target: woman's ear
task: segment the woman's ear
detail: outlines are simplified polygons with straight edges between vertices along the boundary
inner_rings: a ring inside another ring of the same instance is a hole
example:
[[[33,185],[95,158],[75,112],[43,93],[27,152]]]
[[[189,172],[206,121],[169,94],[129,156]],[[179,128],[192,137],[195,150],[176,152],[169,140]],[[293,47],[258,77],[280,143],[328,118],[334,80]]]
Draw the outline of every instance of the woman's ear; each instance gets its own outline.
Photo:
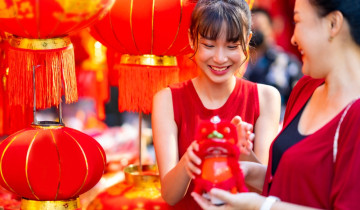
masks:
[[[189,44],[192,50],[194,50],[194,43],[191,35],[190,28],[188,31],[188,36]]]
[[[329,40],[331,40],[336,36],[338,35],[342,28],[344,23],[344,19],[343,14],[339,11],[334,11],[330,13],[326,17],[328,21],[329,35]]]

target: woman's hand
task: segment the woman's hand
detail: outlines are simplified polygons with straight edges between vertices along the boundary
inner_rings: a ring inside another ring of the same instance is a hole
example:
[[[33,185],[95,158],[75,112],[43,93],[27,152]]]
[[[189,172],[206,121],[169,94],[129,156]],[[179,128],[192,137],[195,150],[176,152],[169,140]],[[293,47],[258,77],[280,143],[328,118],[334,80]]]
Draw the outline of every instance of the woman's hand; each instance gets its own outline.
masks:
[[[262,204],[263,200],[262,196],[261,196],[256,193],[245,193],[233,194],[227,191],[226,191],[219,189],[213,188],[210,192],[211,195],[225,202],[225,204],[221,206],[217,206],[212,204],[211,202],[200,195],[194,192],[191,194],[196,202],[200,205],[201,208],[208,210],[227,210],[234,209],[238,210],[245,209],[254,209],[258,208],[259,202]]]
[[[201,171],[198,167],[201,163],[201,159],[195,154],[195,151],[199,151],[199,143],[198,145],[197,141],[193,141],[191,145],[188,148],[186,153],[185,154],[185,162],[186,160],[185,167],[187,172],[189,176],[193,179],[195,178],[195,175],[200,175]]]
[[[250,124],[243,121],[242,120],[240,116],[236,116],[232,119],[231,123],[232,123],[236,126],[238,134],[238,145],[240,149],[240,152],[249,156],[253,148],[253,143],[252,143],[255,137],[255,135],[253,132],[253,125]]]

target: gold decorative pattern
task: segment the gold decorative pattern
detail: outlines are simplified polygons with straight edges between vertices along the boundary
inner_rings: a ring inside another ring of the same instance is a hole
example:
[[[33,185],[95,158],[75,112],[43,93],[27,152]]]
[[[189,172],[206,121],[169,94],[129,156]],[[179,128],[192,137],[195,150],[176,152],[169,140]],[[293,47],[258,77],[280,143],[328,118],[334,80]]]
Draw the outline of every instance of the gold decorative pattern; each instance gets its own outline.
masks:
[[[4,182],[7,186],[12,192],[16,193],[9,185],[4,177],[2,168],[2,164],[3,158],[5,153],[12,143],[13,143],[20,133],[18,132],[19,133],[15,135],[9,143],[8,143],[3,151],[0,162],[0,170],[1,176]]]
[[[52,140],[56,148],[57,153],[58,157],[59,174],[58,185],[57,192],[56,190],[56,195],[54,199],[55,200],[56,200],[59,192],[60,187],[61,173],[61,168],[60,155],[57,143],[56,142],[54,135],[51,129],[50,131],[50,135],[51,133]]]
[[[26,157],[25,170],[26,179],[29,187],[32,193],[37,200],[39,200],[39,199],[36,195],[31,186],[31,184],[29,180],[28,173],[28,165],[29,157],[32,147],[33,144],[39,132],[37,132],[34,136],[28,148]]]
[[[29,11],[30,11],[27,15],[25,12],[25,15],[19,14],[17,3],[16,1],[20,1],[18,0],[12,0],[13,4],[13,8],[10,8],[11,11],[12,9],[13,14],[14,15],[8,18],[12,18],[15,17],[18,24],[20,26],[27,36],[31,35],[29,33],[20,22],[20,19],[28,18],[32,18],[34,17],[33,10],[29,1],[25,2],[23,2],[20,4],[20,8],[24,8],[24,4],[29,6],[30,7]],[[23,13],[25,9],[21,9],[21,10]],[[25,8],[27,7],[26,5]]]
[[[82,152],[84,159],[86,167],[86,173],[85,177],[81,186],[73,196],[79,193],[80,191],[83,187],[87,179],[89,170],[88,167],[88,161],[86,157],[85,153],[83,149],[76,139],[71,135],[65,131],[63,132],[65,133],[73,139],[79,147]]]
[[[55,18],[64,18],[63,21],[66,22],[74,21],[75,22],[80,22],[88,19],[93,15],[100,10],[101,4],[101,0],[76,0],[78,1],[70,0],[55,0],[60,6],[62,8],[62,12],[54,12],[53,14]],[[63,15],[63,14],[65,14],[65,19]]]
[[[183,0],[180,0],[181,9],[180,10],[180,18],[177,31],[175,37],[173,41],[168,48],[163,54],[164,55],[169,51],[174,44],[177,38],[179,33],[182,20],[183,12]]]
[[[177,61],[175,56],[159,56],[146,54],[144,55],[134,55],[124,54],[121,56],[121,60],[120,63],[123,64],[133,64],[137,65],[156,66],[177,66]]]
[[[25,19],[26,18],[33,18],[34,16],[33,8],[29,0],[21,0],[23,1],[17,0],[12,0],[12,6],[8,6],[5,0],[0,0],[0,18],[8,19],[9,18]]]
[[[68,47],[72,47],[72,44],[70,39],[68,36],[55,38],[47,39],[31,39],[13,36],[9,38],[9,43],[12,47],[17,48],[31,50],[51,50],[64,48]]]
[[[23,198],[21,200],[21,205],[20,209],[25,210],[47,210],[51,209],[56,210],[73,210],[78,209],[81,207],[79,198],[71,199],[67,200],[49,201],[40,201],[30,200]]]

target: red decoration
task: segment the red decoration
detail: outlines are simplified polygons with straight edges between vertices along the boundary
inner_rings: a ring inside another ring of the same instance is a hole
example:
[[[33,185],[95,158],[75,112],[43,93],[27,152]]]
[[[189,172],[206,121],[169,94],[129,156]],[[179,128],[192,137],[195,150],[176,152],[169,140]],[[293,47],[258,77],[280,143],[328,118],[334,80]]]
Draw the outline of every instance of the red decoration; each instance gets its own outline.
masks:
[[[173,209],[161,198],[160,181],[157,170],[155,165],[143,165],[142,171],[139,171],[139,166],[131,165],[126,167],[124,171],[126,180],[122,182],[116,184],[100,194],[93,200],[87,208],[87,210],[107,210],[130,209],[151,209],[164,210]]]
[[[79,98],[90,98],[94,100],[96,106],[96,110],[97,118],[101,120],[105,120],[105,104],[109,98],[109,94],[108,73],[106,63],[106,48],[92,37],[87,29],[85,29],[71,36],[72,43],[74,44],[74,48],[76,56],[75,59],[76,66],[77,86]]]
[[[74,198],[92,188],[100,179],[104,171],[106,160],[105,154],[101,146],[91,137],[76,130],[59,125],[33,125],[32,127],[20,131],[7,137],[0,145],[0,184],[6,189],[26,199],[43,201],[52,200],[68,200]]]
[[[70,40],[66,35],[72,32],[88,26],[105,13],[112,5],[115,0],[77,1],[79,0],[33,0],[11,1],[0,0],[0,28],[5,31],[13,35],[9,41],[11,46],[9,50],[9,69],[8,90],[11,97],[9,100],[10,104],[27,105],[32,107],[33,88],[32,79],[32,67],[38,65],[36,74],[37,88],[37,108],[45,108],[59,104],[63,88],[65,95],[65,101],[69,103],[77,100],[76,82],[73,49]]]
[[[248,191],[245,185],[244,178],[238,162],[240,153],[240,151],[237,145],[238,140],[236,128],[232,123],[224,121],[223,122],[216,116],[211,119],[211,122],[205,122],[200,125],[195,139],[199,139],[197,141],[199,145],[199,151],[196,152],[198,156],[203,160],[200,166],[202,173],[195,178],[195,187],[194,191],[200,194],[209,192],[213,188],[218,188],[229,191],[233,193],[242,192],[246,192]]]
[[[109,66],[109,68],[113,68],[118,71],[119,101],[119,111],[134,111],[148,113],[151,111],[152,99],[154,93],[172,83],[178,82],[179,72],[175,56],[188,53],[190,49],[187,35],[189,26],[191,13],[195,4],[186,0],[154,0],[150,1],[136,0],[124,0],[116,2],[108,14],[100,21],[91,27],[92,34],[96,39],[109,48],[121,54],[120,60],[113,62],[115,66]]]

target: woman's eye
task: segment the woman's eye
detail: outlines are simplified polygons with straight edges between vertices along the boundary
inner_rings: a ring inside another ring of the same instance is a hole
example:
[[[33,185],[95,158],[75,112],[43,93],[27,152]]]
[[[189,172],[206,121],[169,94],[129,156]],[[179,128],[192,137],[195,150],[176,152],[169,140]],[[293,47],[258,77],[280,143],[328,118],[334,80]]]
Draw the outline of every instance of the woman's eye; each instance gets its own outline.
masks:
[[[228,48],[230,49],[234,49],[238,48],[239,45],[229,45]]]
[[[202,43],[205,47],[210,48],[214,47],[214,46],[210,44]]]

